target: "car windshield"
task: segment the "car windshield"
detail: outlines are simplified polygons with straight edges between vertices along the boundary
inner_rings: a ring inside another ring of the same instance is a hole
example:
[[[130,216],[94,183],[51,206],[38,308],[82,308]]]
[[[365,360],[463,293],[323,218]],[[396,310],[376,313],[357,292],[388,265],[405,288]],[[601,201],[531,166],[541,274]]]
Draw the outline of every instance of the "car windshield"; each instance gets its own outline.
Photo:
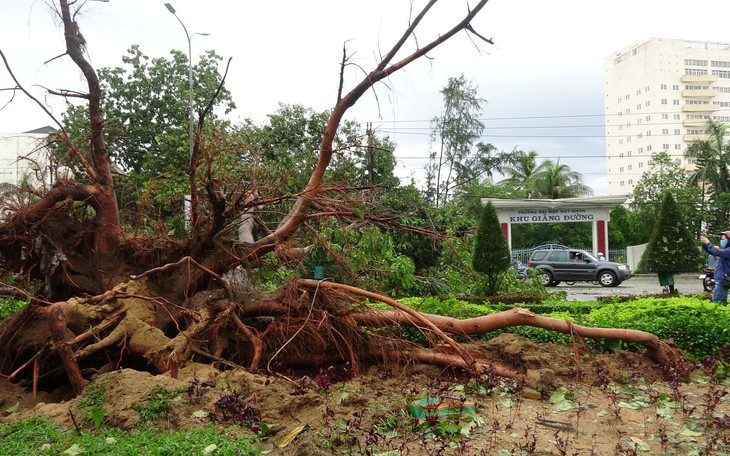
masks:
[[[589,253],[588,252],[584,252],[583,255],[584,259],[592,261],[598,261],[598,259]]]

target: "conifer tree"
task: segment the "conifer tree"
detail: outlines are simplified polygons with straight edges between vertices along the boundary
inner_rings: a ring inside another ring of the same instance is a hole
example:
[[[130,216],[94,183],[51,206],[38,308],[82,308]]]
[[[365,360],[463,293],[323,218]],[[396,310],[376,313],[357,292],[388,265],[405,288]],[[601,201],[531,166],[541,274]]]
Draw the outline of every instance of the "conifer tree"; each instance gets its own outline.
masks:
[[[700,269],[703,262],[702,255],[697,244],[696,238],[684,222],[679,206],[671,192],[665,192],[659,214],[646,250],[639,265],[639,269],[649,272],[657,272],[660,276],[660,284],[662,275],[669,275],[679,272],[694,272]],[[673,282],[670,287],[673,291]]]
[[[499,283],[510,266],[510,254],[506,239],[501,229],[495,208],[490,201],[481,211],[481,215],[476,237],[472,265],[474,270],[485,275],[486,281],[486,294],[490,296],[496,293]]]

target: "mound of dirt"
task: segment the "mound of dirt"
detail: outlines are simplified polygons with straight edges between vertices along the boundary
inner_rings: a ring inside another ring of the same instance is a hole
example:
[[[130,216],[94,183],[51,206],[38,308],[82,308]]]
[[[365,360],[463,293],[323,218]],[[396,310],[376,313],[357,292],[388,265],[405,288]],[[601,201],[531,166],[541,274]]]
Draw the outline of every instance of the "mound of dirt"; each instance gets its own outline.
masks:
[[[584,346],[536,344],[506,333],[490,341],[465,344],[466,348],[482,358],[525,373],[532,388],[484,377],[472,377],[463,372],[420,366],[408,366],[394,370],[372,365],[364,374],[345,382],[329,384],[321,378],[327,371],[305,375],[260,374],[241,370],[220,371],[204,364],[189,364],[180,370],[177,379],[124,368],[97,376],[92,382],[106,391],[103,405],[107,412],[103,425],[132,430],[140,421],[139,405],[147,402],[153,390],[177,391],[171,411],[163,420],[164,428],[191,429],[209,422],[213,416],[221,416],[217,403],[221,398],[233,395],[257,406],[261,423],[265,423],[263,445],[282,455],[332,454],[332,449],[356,454],[369,447],[371,453],[394,450],[412,454],[497,454],[497,450],[542,450],[549,454],[615,454],[625,450],[657,455],[673,447],[681,455],[684,448],[699,448],[722,440],[710,424],[713,417],[730,416],[729,385],[703,381],[668,382],[661,379],[661,373],[649,359],[638,353],[599,354],[588,351]],[[71,414],[83,427],[94,427],[81,419],[86,411],[81,404],[84,394],[72,399],[67,391],[39,392],[35,399],[30,391],[0,379],[0,401],[3,411],[17,403],[15,411],[0,417],[0,422],[12,422],[40,415],[72,428]],[[429,424],[417,423],[408,406],[422,398],[438,398],[439,403],[474,403],[476,415],[430,419]],[[304,424],[308,429],[289,445],[279,449],[283,436]],[[706,405],[711,394],[721,397],[712,410]],[[704,428],[704,436],[695,431],[699,422]],[[667,401],[668,396],[682,401]]]

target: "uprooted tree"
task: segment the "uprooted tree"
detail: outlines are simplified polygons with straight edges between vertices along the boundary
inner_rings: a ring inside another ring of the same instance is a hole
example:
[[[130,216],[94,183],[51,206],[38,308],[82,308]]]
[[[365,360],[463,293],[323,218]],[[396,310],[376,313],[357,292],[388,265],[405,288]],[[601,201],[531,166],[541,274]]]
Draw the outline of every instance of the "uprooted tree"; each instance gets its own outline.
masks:
[[[455,336],[475,335],[514,325],[530,325],[580,336],[614,339],[643,344],[654,359],[666,365],[674,362],[676,354],[652,334],[637,331],[583,327],[518,309],[464,321],[416,312],[390,298],[343,284],[294,277],[275,292],[261,293],[248,278],[248,271],[269,264],[272,257],[287,262],[308,252],[308,246],[297,245],[296,234],[302,227],[314,232],[312,222],[327,217],[358,223],[385,221],[353,209],[362,191],[327,182],[325,173],[336,152],[332,144],[346,111],[379,82],[424,56],[460,32],[492,44],[473,29],[472,22],[488,2],[481,0],[467,9],[458,23],[426,44],[406,54],[404,46],[415,41],[415,31],[437,2],[432,0],[412,19],[403,34],[371,71],[348,92],[343,92],[346,57],[342,61],[340,92],[323,132],[317,160],[307,184],[295,195],[278,195],[264,191],[272,185],[251,185],[256,176],[241,176],[236,188],[224,188],[213,172],[216,156],[201,138],[206,110],[200,111],[189,172],[192,198],[192,236],[182,241],[151,234],[129,233],[122,229],[104,133],[105,125],[101,109],[102,97],[96,72],[84,57],[84,39],[75,20],[74,2],[59,0],[57,8],[64,27],[66,53],[85,75],[89,93],[62,91],[56,95],[83,97],[89,106],[89,150],[73,143],[64,128],[56,136],[83,175],[75,180],[60,179],[53,187],[0,223],[0,267],[26,283],[41,283],[28,306],[0,324],[0,375],[38,387],[65,381],[78,394],[92,374],[124,365],[175,376],[179,366],[192,361],[212,362],[221,368],[274,369],[278,366],[313,366],[347,361],[356,374],[363,362],[422,362],[471,369],[487,368],[455,340]],[[236,225],[249,226],[257,211],[291,200],[277,227],[256,240],[244,235],[241,241],[230,235]],[[370,328],[412,325],[427,335],[431,346],[423,347]],[[392,310],[375,310],[363,304],[367,298],[391,305]],[[522,375],[507,368],[492,367],[505,377]],[[16,79],[17,89],[31,96]],[[2,55],[10,75],[13,69]]]

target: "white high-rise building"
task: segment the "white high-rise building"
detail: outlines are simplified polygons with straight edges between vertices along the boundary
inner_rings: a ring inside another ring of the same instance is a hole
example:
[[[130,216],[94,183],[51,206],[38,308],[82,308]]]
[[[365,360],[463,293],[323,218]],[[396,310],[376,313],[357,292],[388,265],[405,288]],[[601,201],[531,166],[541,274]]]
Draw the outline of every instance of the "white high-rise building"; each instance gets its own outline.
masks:
[[[636,43],[605,58],[605,112],[608,191],[611,196],[629,194],[648,167],[652,153],[666,151],[678,163],[687,168],[694,166],[683,155],[693,141],[706,138],[705,131],[707,120],[711,118],[724,123],[730,123],[730,43],[724,43],[655,38]]]

